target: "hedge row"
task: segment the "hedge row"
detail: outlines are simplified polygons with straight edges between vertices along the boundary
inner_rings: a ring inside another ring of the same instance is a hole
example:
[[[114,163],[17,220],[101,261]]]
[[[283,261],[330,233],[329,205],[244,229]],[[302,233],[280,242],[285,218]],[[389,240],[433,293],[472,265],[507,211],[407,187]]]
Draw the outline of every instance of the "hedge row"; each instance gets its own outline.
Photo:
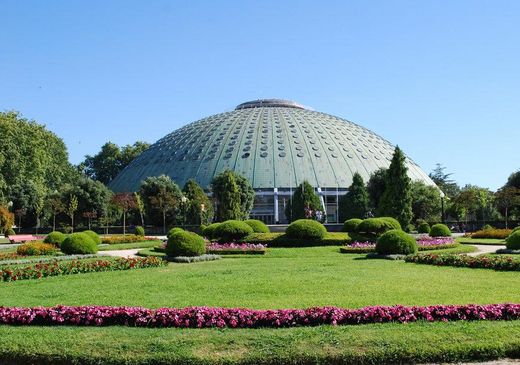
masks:
[[[433,254],[428,254],[413,255],[406,257],[405,260],[407,262],[440,266],[448,266],[459,267],[476,268],[493,269],[499,271],[520,271],[520,260],[514,259],[512,257],[496,256],[491,257],[487,256],[471,257],[473,256],[450,254]]]
[[[358,309],[346,309],[331,307],[300,309],[284,309],[262,310],[231,308],[218,308],[202,307],[149,309],[140,307],[68,306],[22,308],[18,307],[0,307],[0,324],[9,325],[38,325],[55,326],[59,325],[80,326],[109,326],[114,325],[144,327],[205,328],[273,328],[330,325],[352,325],[395,322],[404,323],[420,321],[435,322],[439,321],[512,320],[520,320],[520,304],[492,304],[488,305],[443,305],[420,307],[393,306],[389,307],[377,306]]]
[[[340,248],[340,252],[345,253],[370,253],[375,252],[375,244],[357,245],[348,245]],[[429,251],[436,250],[451,249],[459,247],[461,245],[458,243],[449,243],[445,244],[441,244],[434,246],[424,246],[418,245],[418,251]]]
[[[156,257],[149,257],[145,258],[118,258],[111,260],[76,260],[65,262],[60,262],[56,261],[49,263],[44,263],[23,267],[5,267],[0,270],[0,281],[11,281],[31,279],[36,279],[44,277],[66,275],[95,272],[124,270],[164,266],[168,263]]]
[[[335,232],[325,233],[325,237],[319,240],[290,238],[285,233],[254,233],[243,238],[240,242],[245,242],[255,244],[264,244],[271,248],[284,247],[306,247],[329,246],[341,246],[351,241],[351,239],[347,233]]]
[[[504,239],[508,237],[512,232],[512,230],[510,229],[496,229],[493,228],[489,229],[485,229],[477,231],[471,234],[471,238],[493,239]]]

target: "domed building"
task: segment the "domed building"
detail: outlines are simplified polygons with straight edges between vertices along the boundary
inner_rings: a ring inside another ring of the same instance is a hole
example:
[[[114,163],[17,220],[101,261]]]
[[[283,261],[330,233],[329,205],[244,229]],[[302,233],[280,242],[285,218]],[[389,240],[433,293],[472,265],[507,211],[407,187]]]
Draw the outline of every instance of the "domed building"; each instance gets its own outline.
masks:
[[[366,182],[372,173],[381,168],[388,168],[394,151],[394,146],[370,130],[344,119],[324,113],[310,110],[295,102],[276,99],[266,99],[246,102],[237,106],[234,111],[214,115],[189,124],[169,134],[155,143],[132,162],[109,185],[116,192],[138,190],[142,181],[149,176],[168,175],[181,187],[192,177],[204,188],[208,189],[214,176],[227,169],[233,170],[249,179],[256,192],[255,204],[251,216],[267,223],[286,222],[284,208],[291,198],[293,190],[305,179],[314,187],[321,198],[329,222],[337,222],[338,196],[345,194],[352,181],[353,174],[358,171]],[[407,157],[407,165],[410,178],[431,185],[435,184],[416,163]]]

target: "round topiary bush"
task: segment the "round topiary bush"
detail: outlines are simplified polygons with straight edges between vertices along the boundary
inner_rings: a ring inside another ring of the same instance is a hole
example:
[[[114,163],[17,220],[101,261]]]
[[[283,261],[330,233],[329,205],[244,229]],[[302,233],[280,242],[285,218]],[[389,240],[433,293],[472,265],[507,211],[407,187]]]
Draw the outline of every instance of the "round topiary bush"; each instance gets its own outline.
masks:
[[[195,233],[187,231],[180,230],[175,232],[169,238],[165,250],[168,256],[172,257],[185,256],[200,256],[206,253],[206,249],[205,240],[200,236]]]
[[[514,231],[506,240],[506,248],[512,250],[520,250],[520,230],[516,230],[518,231]]]
[[[286,234],[289,238],[318,240],[323,239],[327,232],[327,231],[323,224],[317,221],[308,219],[300,219],[293,222],[288,226],[286,230]]]
[[[242,221],[233,220],[229,220],[220,224],[214,231],[214,237],[219,239],[222,241],[233,241],[238,240],[254,232],[250,225]]]
[[[51,232],[45,237],[44,242],[47,243],[52,244],[58,247],[60,247],[62,242],[66,239],[66,235],[61,232],[57,231],[52,231],[54,232]]]
[[[512,232],[513,233],[518,232],[516,231],[520,231],[520,226],[518,226],[514,228]]]
[[[431,227],[431,229],[429,235],[432,237],[448,237],[452,235],[452,234],[449,228],[444,224],[436,224]]]
[[[204,236],[209,239],[217,238],[215,236],[215,231],[218,226],[220,226],[221,223],[212,223],[204,228],[202,232],[203,236]]]
[[[93,254],[97,253],[98,249],[97,245],[89,235],[83,232],[78,233],[73,233],[66,237],[62,243],[60,247],[61,251],[67,254]]]
[[[138,236],[144,237],[145,235],[145,231],[143,227],[141,226],[136,226],[135,229],[134,234]]]
[[[185,231],[182,228],[178,227],[174,227],[172,228],[168,231],[167,236],[168,239],[174,234],[178,232],[180,232]]]
[[[426,222],[424,222],[420,224],[418,228],[418,233],[425,234],[429,234],[431,229],[429,224]]]
[[[357,229],[359,225],[360,224],[364,221],[363,220],[358,218],[353,218],[348,220],[347,220],[344,222],[342,231],[344,232],[353,233],[357,232]]]
[[[95,232],[91,230],[84,230],[86,231],[81,232],[86,234],[98,245],[102,243],[102,241],[99,235]]]
[[[253,229],[254,233],[269,233],[270,231],[267,225],[262,222],[262,221],[254,219],[250,219],[243,221],[247,224]]]
[[[11,228],[9,228],[5,233],[6,236],[11,236],[16,235],[15,231]]]
[[[357,228],[357,232],[365,234],[369,236],[375,236],[377,237],[390,230],[395,229],[401,229],[400,223],[392,218],[384,217],[379,218],[369,218],[364,220],[359,224]]]
[[[401,230],[390,230],[383,234],[377,241],[375,249],[377,253],[382,255],[399,254],[405,255],[412,254],[418,251],[418,247],[415,239],[411,236],[405,232]]]

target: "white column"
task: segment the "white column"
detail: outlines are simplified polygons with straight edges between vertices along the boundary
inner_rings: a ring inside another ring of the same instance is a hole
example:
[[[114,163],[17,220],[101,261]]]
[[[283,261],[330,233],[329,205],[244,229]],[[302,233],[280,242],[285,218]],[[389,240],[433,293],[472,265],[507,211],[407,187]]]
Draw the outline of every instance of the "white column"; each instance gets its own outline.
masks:
[[[275,224],[279,222],[279,214],[278,197],[278,189],[276,188],[274,188],[274,222]]]

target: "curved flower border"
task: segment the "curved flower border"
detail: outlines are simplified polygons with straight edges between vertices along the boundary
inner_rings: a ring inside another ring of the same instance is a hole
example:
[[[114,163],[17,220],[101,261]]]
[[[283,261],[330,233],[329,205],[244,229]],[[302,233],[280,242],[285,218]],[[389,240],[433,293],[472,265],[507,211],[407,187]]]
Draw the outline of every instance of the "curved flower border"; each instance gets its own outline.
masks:
[[[435,322],[487,320],[520,320],[520,304],[492,304],[488,305],[442,305],[421,307],[415,306],[379,306],[356,309],[344,309],[333,307],[322,307],[303,309],[287,309],[261,310],[234,308],[222,308],[200,307],[151,309],[136,307],[82,306],[66,306],[24,308],[16,307],[0,307],[0,324],[9,325],[44,325],[51,326],[60,325],[83,326],[111,326],[116,325],[142,327],[205,328],[217,327],[242,328],[255,328],[266,327],[273,328],[330,325],[352,325],[395,322],[404,323],[420,321]]]

